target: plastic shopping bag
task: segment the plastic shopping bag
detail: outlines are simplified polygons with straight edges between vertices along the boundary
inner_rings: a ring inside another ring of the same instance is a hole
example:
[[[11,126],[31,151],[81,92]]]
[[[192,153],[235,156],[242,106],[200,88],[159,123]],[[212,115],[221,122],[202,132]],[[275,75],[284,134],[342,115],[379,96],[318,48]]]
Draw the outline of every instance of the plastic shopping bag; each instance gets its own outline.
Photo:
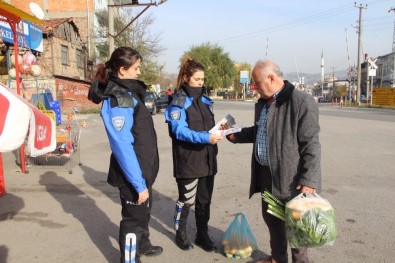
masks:
[[[257,248],[257,243],[245,216],[241,213],[237,213],[232,222],[228,227],[223,236],[221,240],[221,243],[223,247],[223,250],[227,258],[237,259],[250,257],[253,251],[253,250]]]
[[[325,245],[332,245],[337,236],[337,234],[334,209],[328,201],[317,194],[308,194],[302,193],[286,203],[285,213],[286,230],[290,248],[311,247],[317,247]]]

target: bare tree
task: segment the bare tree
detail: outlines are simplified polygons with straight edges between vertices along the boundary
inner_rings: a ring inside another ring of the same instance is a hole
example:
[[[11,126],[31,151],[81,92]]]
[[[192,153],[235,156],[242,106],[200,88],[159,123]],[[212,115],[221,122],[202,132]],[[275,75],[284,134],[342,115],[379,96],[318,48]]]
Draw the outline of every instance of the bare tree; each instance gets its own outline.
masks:
[[[160,34],[156,35],[152,34],[150,30],[151,26],[155,23],[155,19],[152,14],[140,17],[135,21],[131,25],[127,26],[135,16],[134,11],[130,8],[124,8],[118,10],[117,14],[114,17],[114,30],[116,35],[123,30],[124,31],[115,38],[115,46],[129,46],[137,50],[143,56],[142,73],[140,77],[148,84],[154,83],[162,74],[164,66],[157,63],[157,58],[164,50],[160,45]],[[109,58],[108,49],[109,51],[108,40],[108,10],[103,10],[96,13],[98,25],[95,31],[96,33],[97,44],[96,46],[98,55],[96,60],[99,64],[105,61]]]

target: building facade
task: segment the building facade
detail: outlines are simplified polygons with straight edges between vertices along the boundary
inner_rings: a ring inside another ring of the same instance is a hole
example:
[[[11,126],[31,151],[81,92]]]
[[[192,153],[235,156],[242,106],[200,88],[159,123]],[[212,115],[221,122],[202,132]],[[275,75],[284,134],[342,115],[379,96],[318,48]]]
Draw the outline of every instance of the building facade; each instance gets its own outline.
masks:
[[[42,93],[47,90],[51,92],[54,100],[59,100],[61,107],[62,113],[67,114],[77,108],[81,111],[98,107],[87,99],[87,96],[93,73],[93,64],[90,58],[90,46],[94,47],[94,32],[93,28],[94,14],[94,0],[65,0],[61,1],[47,0],[37,1],[9,0],[5,1],[30,14],[32,13],[29,7],[29,3],[33,2],[39,5],[45,13],[44,24],[40,26],[43,31],[43,52],[34,52],[37,58],[37,65],[39,65],[41,70],[41,74],[35,77],[30,74],[22,74],[22,93],[25,98],[30,100],[33,94]],[[10,87],[15,87],[15,81],[9,81]],[[20,50],[21,55],[29,50]]]
[[[28,1],[24,0],[3,0],[6,2],[30,14],[32,13],[28,5],[32,2],[36,3],[41,7],[45,14],[45,20],[64,18],[73,18],[74,22],[79,29],[80,36],[82,41],[86,43],[88,51],[89,52],[91,48],[89,47],[94,47],[95,39],[93,27],[94,23],[94,18],[95,0],[63,0],[59,1],[55,0],[32,0]]]
[[[378,66],[374,80],[373,84],[375,88],[383,88],[390,87],[394,88],[395,86],[395,76],[394,72],[395,66],[395,51],[391,53],[389,53],[389,54],[377,57],[376,65]]]

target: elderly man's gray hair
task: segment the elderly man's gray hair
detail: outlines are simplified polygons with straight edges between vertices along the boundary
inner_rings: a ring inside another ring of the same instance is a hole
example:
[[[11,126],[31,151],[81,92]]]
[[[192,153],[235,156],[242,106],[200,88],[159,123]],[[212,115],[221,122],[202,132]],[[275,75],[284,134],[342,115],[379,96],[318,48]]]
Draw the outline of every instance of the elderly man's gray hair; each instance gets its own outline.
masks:
[[[282,78],[283,77],[283,73],[277,64],[270,60],[264,59],[266,60],[260,60],[255,64],[255,68],[262,70],[262,72],[266,75],[270,72],[272,72],[276,74],[278,76]]]

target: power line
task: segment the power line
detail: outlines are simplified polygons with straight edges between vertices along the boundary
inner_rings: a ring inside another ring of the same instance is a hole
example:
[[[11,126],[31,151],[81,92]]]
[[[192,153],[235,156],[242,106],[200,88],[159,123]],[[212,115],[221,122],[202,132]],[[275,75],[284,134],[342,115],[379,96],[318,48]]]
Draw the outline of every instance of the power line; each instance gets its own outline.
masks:
[[[348,3],[338,7],[314,14],[310,16],[304,17],[289,21],[285,23],[265,28],[252,32],[241,34],[236,35],[216,40],[211,40],[210,42],[220,43],[224,44],[225,43],[238,42],[236,41],[244,40],[261,37],[262,35],[266,35],[286,30],[293,28],[302,26],[306,24],[311,24],[319,21],[337,16],[354,10],[350,3]],[[387,0],[368,1],[369,5],[379,4],[383,2],[387,2]],[[189,46],[186,46],[183,45],[178,47],[172,47],[168,48],[172,50],[176,49],[185,48]]]
[[[297,19],[278,25],[273,26],[266,28],[261,29],[257,31],[237,35],[228,37],[210,42],[221,43],[227,43],[259,37],[266,34],[273,33],[286,30],[292,28],[301,26],[305,24],[310,24],[324,19],[331,18],[338,15],[345,13],[352,10],[349,4],[347,4],[315,14],[310,16]],[[185,45],[180,47],[173,47],[168,49],[176,49],[186,47]]]
[[[282,24],[262,29],[257,31],[244,34],[230,37],[224,39],[218,42],[224,42],[230,40],[236,41],[242,39],[246,39],[261,36],[259,35],[270,33],[281,31],[292,28],[300,26],[305,24],[309,24],[331,17],[344,13],[350,10],[349,5],[346,5],[332,9],[310,16],[289,21],[289,22]]]
[[[248,39],[258,37],[264,34],[276,33],[282,31],[307,24],[311,24],[315,22],[336,16],[353,10],[351,4],[344,4],[344,5],[324,11],[310,16],[304,17],[298,19],[292,20],[286,23],[266,28],[257,31],[235,36],[232,36],[215,42],[229,43],[228,42]],[[372,1],[368,2],[369,5],[373,5],[378,4],[383,2],[387,2],[387,0],[378,0],[376,1]]]

